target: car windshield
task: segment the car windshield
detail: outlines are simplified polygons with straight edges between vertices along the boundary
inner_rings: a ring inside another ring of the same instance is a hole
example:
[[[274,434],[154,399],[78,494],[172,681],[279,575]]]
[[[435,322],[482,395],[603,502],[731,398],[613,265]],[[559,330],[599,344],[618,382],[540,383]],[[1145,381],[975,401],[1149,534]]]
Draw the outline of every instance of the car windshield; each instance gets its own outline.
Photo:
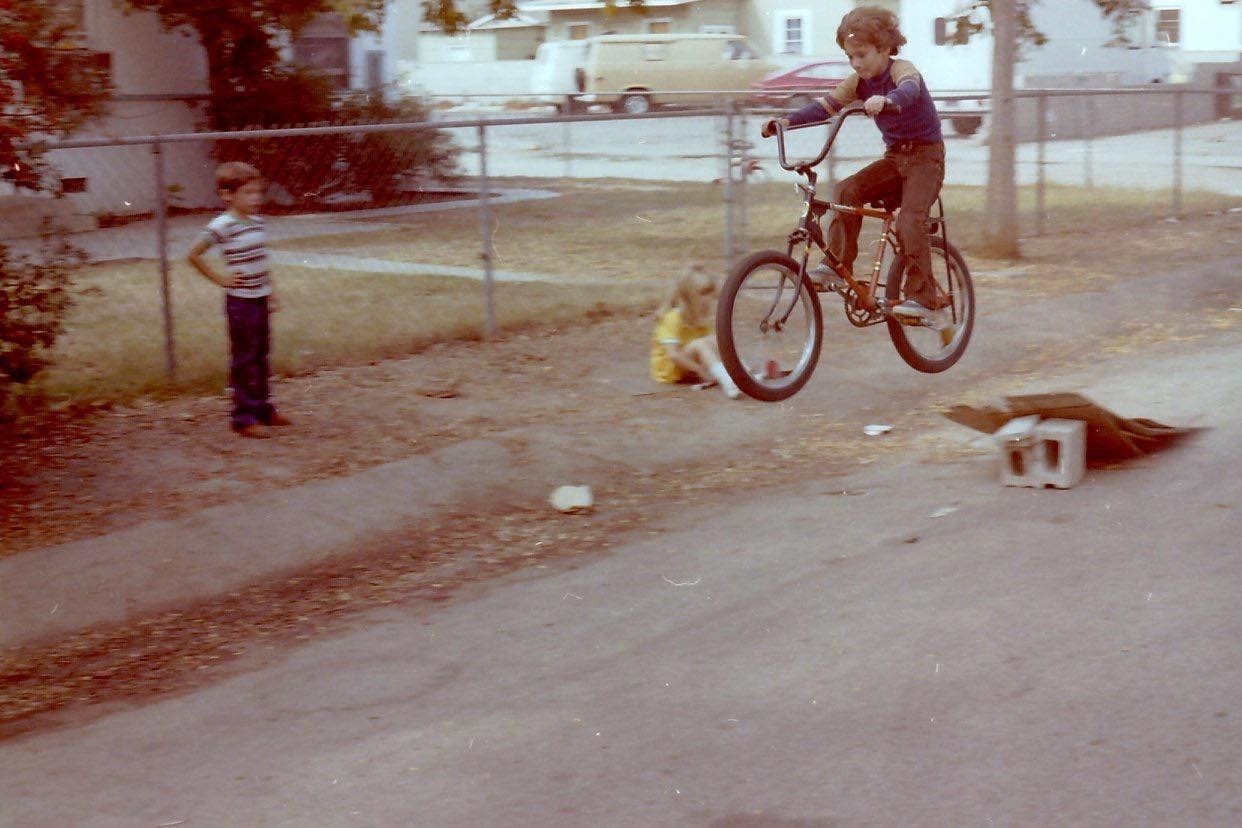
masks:
[[[832,63],[834,64],[819,64],[806,67],[796,73],[796,77],[814,79],[842,80],[850,74],[850,68],[848,64]]]

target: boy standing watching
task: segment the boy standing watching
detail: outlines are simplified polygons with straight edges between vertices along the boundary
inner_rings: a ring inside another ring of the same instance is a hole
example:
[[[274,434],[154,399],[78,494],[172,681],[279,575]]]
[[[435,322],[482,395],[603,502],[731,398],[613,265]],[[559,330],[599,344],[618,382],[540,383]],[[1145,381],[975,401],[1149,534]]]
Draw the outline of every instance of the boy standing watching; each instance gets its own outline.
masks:
[[[290,420],[276,411],[269,398],[270,313],[279,309],[268,268],[267,241],[263,221],[258,212],[265,198],[266,182],[255,167],[242,161],[220,164],[215,174],[219,197],[229,209],[209,222],[202,236],[188,251],[187,260],[204,276],[224,289],[231,352],[230,381],[233,393],[232,428],[239,435],[252,438],[271,437],[268,427],[290,425]],[[203,257],[212,246],[219,246],[228,270],[221,272]]]
[[[936,295],[926,225],[930,209],[939,194],[945,171],[945,151],[938,115],[928,89],[917,69],[908,61],[892,59],[907,41],[899,30],[897,16],[884,8],[862,6],[847,13],[838,27],[836,41],[847,55],[854,72],[828,95],[784,117],[766,122],[761,131],[765,138],[775,133],[775,120],[792,127],[826,120],[853,101],[861,101],[881,132],[886,148],[884,156],[841,181],[837,190],[837,202],[856,207],[900,192],[901,203],[896,232],[909,263],[905,281],[905,300],[892,309],[894,316],[923,319],[942,306],[946,298]],[[852,273],[862,218],[836,213],[829,229],[829,248]],[[812,279],[823,280],[837,288],[845,283],[823,263],[811,272]]]

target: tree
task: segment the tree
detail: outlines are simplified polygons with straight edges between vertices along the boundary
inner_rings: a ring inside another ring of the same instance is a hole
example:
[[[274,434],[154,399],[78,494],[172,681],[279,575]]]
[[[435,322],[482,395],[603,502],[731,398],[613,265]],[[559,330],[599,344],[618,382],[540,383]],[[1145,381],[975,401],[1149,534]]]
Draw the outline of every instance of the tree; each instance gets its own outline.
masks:
[[[1023,42],[1040,45],[1047,40],[1033,24],[1030,17],[1031,7],[1039,0],[974,0],[964,8],[959,19],[958,38],[967,38],[983,29],[983,24],[972,18],[970,12],[986,9],[991,16],[994,42],[990,96],[991,118],[988,176],[985,206],[985,240],[991,254],[1015,258],[1019,253],[1017,210],[1014,70]],[[1138,16],[1150,8],[1146,0],[1092,0],[1104,16],[1113,22],[1116,43],[1127,43],[1126,27]]]
[[[61,18],[46,0],[0,0],[0,176],[17,189],[39,190],[47,186],[39,139],[62,137],[101,111],[109,91],[108,75],[89,53],[72,46],[72,21]],[[5,414],[15,386],[29,382],[47,363],[48,355],[63,328],[63,318],[71,303],[69,265],[76,252],[62,239],[56,239],[46,225],[41,256],[15,256],[0,243],[0,418]]]
[[[379,31],[387,0],[192,0],[124,0],[130,8],[155,13],[165,29],[193,28],[207,57],[211,123],[216,128],[226,128],[245,125],[228,123],[220,108],[221,102],[258,91],[280,64],[279,45],[288,33],[297,31],[319,14],[338,13],[350,31]]]
[[[1018,254],[1018,234],[1016,168],[1014,69],[1017,55],[1017,15],[1013,0],[991,0],[994,45],[992,61],[990,106],[991,118],[987,185],[984,216],[984,235],[990,254],[1015,258]]]
[[[92,54],[72,46],[73,22],[57,14],[54,5],[41,0],[0,0],[0,174],[13,185],[29,189],[42,188],[40,138],[63,137],[86,121],[100,113],[110,91],[109,79],[104,68],[92,60]]]

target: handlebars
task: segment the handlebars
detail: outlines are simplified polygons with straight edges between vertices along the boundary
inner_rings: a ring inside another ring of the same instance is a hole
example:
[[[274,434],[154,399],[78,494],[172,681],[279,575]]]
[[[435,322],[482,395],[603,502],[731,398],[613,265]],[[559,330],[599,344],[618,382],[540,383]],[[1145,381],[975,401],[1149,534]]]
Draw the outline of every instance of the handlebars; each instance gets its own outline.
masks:
[[[779,119],[774,121],[778,146],[778,159],[781,167],[786,170],[796,172],[813,168],[826,158],[844,122],[849,116],[866,112],[861,103],[845,107],[836,115],[824,121],[787,127],[782,124]],[[784,136],[784,132],[825,125],[831,125],[828,134],[820,153],[812,160],[804,160],[791,163],[787,161]],[[895,112],[900,111],[900,107],[890,103],[885,108]]]

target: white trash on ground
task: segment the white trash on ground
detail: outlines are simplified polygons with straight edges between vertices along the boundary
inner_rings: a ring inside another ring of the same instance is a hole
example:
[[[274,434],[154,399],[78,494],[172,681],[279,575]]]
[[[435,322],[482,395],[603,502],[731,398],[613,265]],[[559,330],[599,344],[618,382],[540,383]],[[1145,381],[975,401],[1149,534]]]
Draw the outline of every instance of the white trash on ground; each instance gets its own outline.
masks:
[[[589,486],[580,486],[564,485],[554,490],[550,497],[550,503],[557,511],[568,514],[586,513],[592,510],[594,504],[592,491]]]

